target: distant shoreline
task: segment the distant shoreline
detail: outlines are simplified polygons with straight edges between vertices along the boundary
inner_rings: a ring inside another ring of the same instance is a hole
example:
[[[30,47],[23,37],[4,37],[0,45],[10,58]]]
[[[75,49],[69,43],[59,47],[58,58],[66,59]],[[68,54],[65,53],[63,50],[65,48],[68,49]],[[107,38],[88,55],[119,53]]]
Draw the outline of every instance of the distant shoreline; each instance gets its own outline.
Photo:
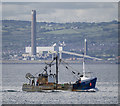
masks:
[[[31,60],[33,61],[29,60],[25,61],[27,60],[2,60],[0,63],[1,64],[42,64],[49,63],[53,60]],[[104,61],[86,61],[86,64],[118,64],[116,62]],[[75,61],[71,60],[73,61],[63,60],[66,62],[64,63],[75,64],[82,64],[82,61]],[[62,61],[62,63],[63,63],[63,62]]]

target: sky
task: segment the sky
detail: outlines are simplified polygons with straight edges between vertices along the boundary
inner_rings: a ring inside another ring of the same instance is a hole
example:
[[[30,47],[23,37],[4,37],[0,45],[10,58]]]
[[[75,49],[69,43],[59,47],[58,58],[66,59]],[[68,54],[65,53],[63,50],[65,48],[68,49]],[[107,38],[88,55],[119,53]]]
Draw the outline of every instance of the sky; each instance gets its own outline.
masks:
[[[2,5],[2,19],[5,20],[5,19],[10,20],[18,20],[31,21],[31,10],[36,10],[37,16],[37,21],[40,22],[58,22],[62,23],[69,22],[108,22],[114,20],[118,20],[118,3],[116,2],[3,2]]]

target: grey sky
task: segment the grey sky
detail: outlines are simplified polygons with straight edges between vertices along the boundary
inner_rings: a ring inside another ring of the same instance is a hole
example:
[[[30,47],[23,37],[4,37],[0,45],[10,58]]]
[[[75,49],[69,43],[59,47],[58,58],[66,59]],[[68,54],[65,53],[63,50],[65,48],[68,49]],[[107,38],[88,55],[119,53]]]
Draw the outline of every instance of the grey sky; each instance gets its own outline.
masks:
[[[108,21],[117,20],[118,18],[118,3],[112,2],[76,2],[36,2],[38,3],[32,2],[18,2],[14,3],[10,2],[11,3],[5,2],[4,2],[2,6],[3,6],[2,11],[3,14],[2,15],[3,19],[20,20],[31,20],[31,10],[34,9],[37,11],[37,21],[44,22],[42,21],[53,22],[99,22]]]

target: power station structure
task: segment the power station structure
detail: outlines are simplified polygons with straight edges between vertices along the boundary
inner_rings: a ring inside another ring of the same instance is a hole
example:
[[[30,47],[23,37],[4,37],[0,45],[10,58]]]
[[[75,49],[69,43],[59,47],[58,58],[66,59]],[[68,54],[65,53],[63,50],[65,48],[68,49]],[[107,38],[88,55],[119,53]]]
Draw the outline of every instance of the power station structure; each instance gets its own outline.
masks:
[[[32,10],[32,16],[31,29],[31,55],[36,55],[36,10]]]
[[[36,46],[36,10],[32,10],[31,15],[32,15],[31,28],[31,47],[25,47],[25,54],[23,54],[23,57],[29,57],[33,60],[35,60],[37,56],[38,57],[45,58],[49,56],[50,55],[52,55],[52,59],[53,58],[57,50],[58,51],[62,51],[63,49],[63,47],[62,46],[58,47],[55,47],[58,45],[55,44],[51,46],[41,47],[40,46]],[[60,58],[62,58],[62,52],[60,52]],[[59,49],[56,49],[57,48]]]
[[[66,51],[63,51],[63,46],[64,48],[65,44],[64,42],[59,44],[59,47],[56,43],[51,46],[42,47],[38,46],[36,46],[36,10],[32,10],[32,14],[31,29],[31,47],[25,47],[25,54],[21,55],[23,56],[25,60],[36,60],[36,58],[41,58],[41,57],[45,59],[45,58],[50,57],[51,54],[52,59],[53,59],[56,52],[60,53],[59,54],[59,58],[62,59],[62,53],[71,55],[75,55],[78,56],[83,57],[83,54],[74,53]],[[89,56],[87,56],[87,41],[85,38],[85,43],[84,47],[85,45],[84,49],[85,47],[84,51],[85,49],[84,53],[85,57],[89,58],[93,58]]]

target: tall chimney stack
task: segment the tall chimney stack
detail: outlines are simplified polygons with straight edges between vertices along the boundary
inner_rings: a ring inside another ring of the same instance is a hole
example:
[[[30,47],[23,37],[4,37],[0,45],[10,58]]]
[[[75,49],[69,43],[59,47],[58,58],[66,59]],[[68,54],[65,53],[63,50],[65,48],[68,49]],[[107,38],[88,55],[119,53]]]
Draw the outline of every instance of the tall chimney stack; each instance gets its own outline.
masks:
[[[31,55],[36,55],[36,10],[32,10],[32,16],[31,29]]]

